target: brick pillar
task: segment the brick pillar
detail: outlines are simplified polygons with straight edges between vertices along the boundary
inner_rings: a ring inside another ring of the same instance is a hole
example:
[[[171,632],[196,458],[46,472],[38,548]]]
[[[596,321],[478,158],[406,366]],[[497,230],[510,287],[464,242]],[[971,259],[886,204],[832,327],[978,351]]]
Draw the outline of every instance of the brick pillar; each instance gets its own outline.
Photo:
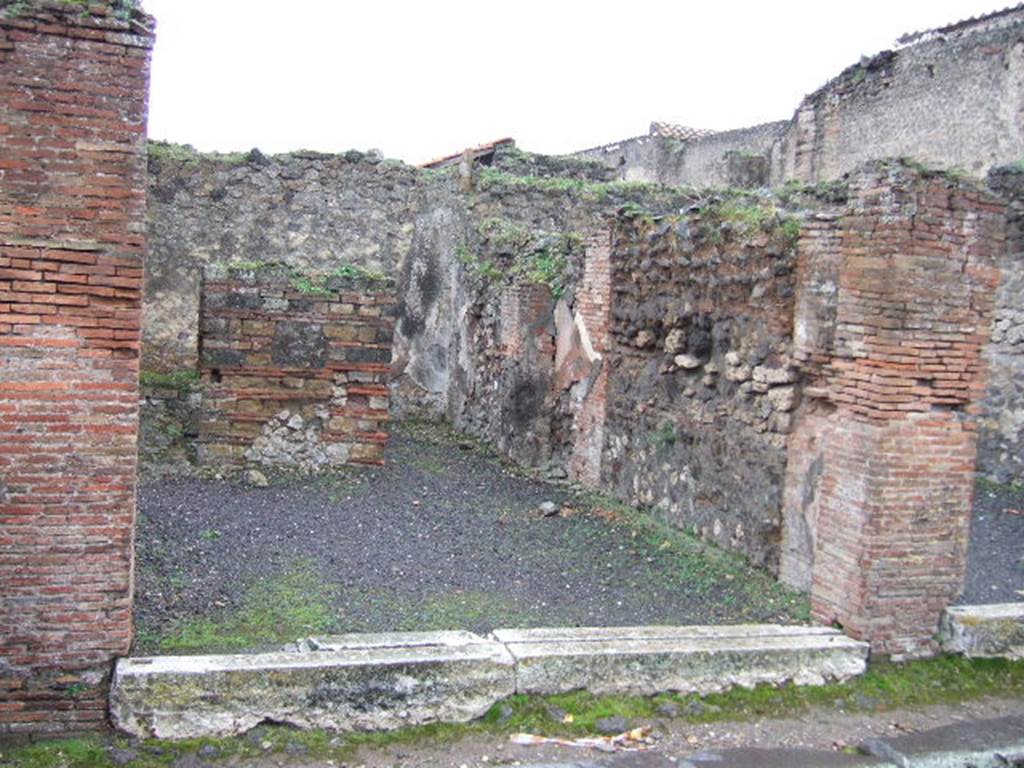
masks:
[[[0,734],[94,727],[105,721],[106,685],[112,658],[129,650],[132,627],[132,579],[141,291],[145,225],[145,123],[152,22],[139,12],[121,14],[101,3],[88,5],[35,0],[0,10]]]
[[[879,163],[861,171],[852,183],[852,201],[843,215],[813,221],[802,238],[794,342],[805,378],[804,401],[790,444],[785,497],[785,528],[781,571],[784,581],[811,589],[813,617],[824,623],[838,622],[850,635],[870,641],[875,652],[904,656],[929,653],[941,610],[958,597],[963,584],[976,452],[976,404],[984,388],[982,352],[991,320],[993,291],[1000,277],[992,259],[1003,246],[1004,209],[975,188],[935,175],[921,175],[895,163]]]

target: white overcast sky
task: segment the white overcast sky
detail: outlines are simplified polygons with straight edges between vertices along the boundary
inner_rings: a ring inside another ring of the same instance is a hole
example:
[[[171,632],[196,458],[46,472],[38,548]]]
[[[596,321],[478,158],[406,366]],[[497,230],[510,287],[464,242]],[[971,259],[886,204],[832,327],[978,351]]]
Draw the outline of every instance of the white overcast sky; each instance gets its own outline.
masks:
[[[1004,7],[999,0],[739,0],[584,2],[565,0],[491,2],[364,0],[142,0],[158,22],[150,105],[150,137],[191,144],[202,150],[246,150],[256,146],[268,153],[304,148],[326,151],[379,148],[385,155],[415,163],[509,135],[523,150],[562,153],[645,133],[651,119],[725,130],[790,117],[801,99],[861,57],[889,48],[902,33],[938,26]]]

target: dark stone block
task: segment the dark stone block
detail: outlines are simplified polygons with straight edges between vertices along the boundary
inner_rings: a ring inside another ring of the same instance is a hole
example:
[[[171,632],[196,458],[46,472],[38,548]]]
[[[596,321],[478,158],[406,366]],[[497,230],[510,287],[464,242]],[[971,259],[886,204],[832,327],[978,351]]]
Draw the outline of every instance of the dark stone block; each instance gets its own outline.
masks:
[[[245,361],[245,354],[237,350],[229,349],[202,349],[201,358],[202,365],[209,367],[231,367],[243,365]]]
[[[262,304],[262,300],[261,296],[255,293],[230,293],[225,295],[224,306],[229,309],[236,309],[257,310],[261,308]]]
[[[327,359],[328,345],[322,326],[318,324],[289,321],[278,321],[273,339],[271,354],[275,365],[283,367],[310,368],[323,368]]]

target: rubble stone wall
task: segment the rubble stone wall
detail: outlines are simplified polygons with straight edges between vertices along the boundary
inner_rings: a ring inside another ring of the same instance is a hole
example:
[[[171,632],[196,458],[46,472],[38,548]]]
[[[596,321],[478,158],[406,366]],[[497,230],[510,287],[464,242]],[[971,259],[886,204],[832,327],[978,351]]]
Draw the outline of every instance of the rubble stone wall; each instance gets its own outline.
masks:
[[[112,658],[128,652],[132,630],[132,581],[141,296],[146,223],[145,170],[146,101],[153,23],[145,16],[99,5],[36,2],[0,8],[0,299],[0,734],[84,729],[103,724]]]
[[[659,218],[636,216],[618,219],[611,252],[611,340],[602,482],[617,495],[653,509],[673,523],[749,556],[752,561],[777,567],[782,485],[791,413],[799,397],[798,377],[790,362],[798,221],[767,203],[732,201],[692,214]]]

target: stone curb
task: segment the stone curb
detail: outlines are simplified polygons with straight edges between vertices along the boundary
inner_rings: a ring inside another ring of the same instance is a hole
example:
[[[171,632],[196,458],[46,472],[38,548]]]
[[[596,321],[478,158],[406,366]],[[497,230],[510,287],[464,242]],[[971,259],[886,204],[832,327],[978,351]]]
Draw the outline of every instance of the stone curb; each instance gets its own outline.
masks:
[[[116,727],[135,736],[174,739],[237,735],[265,722],[344,731],[393,729],[431,722],[464,722],[480,717],[496,703],[516,693],[552,693],[586,689],[597,694],[618,693],[645,694],[672,691],[705,693],[761,683],[811,685],[844,680],[864,672],[869,647],[828,628],[766,625],[668,627],[500,629],[486,639],[469,632],[435,632],[341,635],[300,641],[295,648],[274,653],[126,658],[117,661],[110,696],[110,713]]]
[[[1024,659],[1024,602],[1012,603],[952,606],[945,610],[940,622],[939,639],[943,650],[952,653],[961,653],[969,657],[998,657],[1010,659]]]
[[[523,768],[965,768],[1016,768],[1024,765],[1024,717],[1017,716],[985,720],[963,722],[926,731],[887,739],[872,739],[858,746],[859,754],[820,750],[783,748],[774,749],[744,748],[704,751],[685,756],[663,754],[654,750],[644,753],[625,753],[564,763],[526,764]]]

